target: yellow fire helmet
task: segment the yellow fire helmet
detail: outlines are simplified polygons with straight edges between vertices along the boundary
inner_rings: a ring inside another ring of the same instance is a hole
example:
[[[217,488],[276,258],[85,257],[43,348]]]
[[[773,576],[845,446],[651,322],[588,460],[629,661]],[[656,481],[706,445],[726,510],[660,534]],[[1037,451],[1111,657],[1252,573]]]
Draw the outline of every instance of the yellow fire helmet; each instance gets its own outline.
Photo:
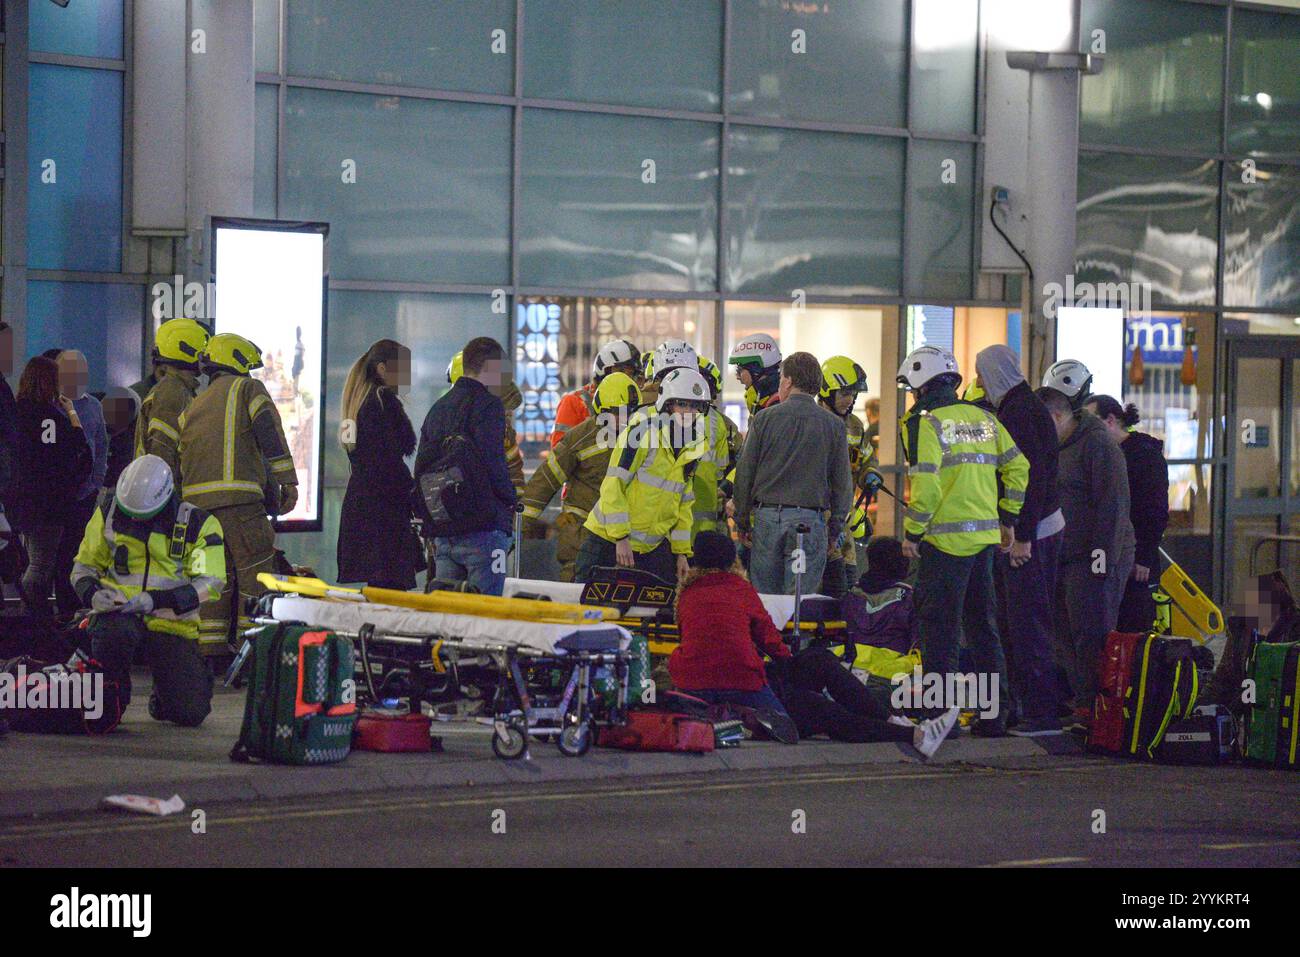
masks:
[[[463,351],[455,354],[452,358],[447,369],[447,382],[454,385],[463,373]]]
[[[823,379],[819,394],[822,399],[829,401],[833,393],[841,389],[852,389],[856,392],[866,391],[867,387],[867,378],[863,368],[848,356],[836,355],[826,360],[821,366]]]
[[[201,324],[191,318],[176,318],[163,323],[159,328],[155,336],[154,353],[155,360],[195,367],[209,342],[209,334]]]
[[[263,366],[261,351],[257,345],[244,337],[230,333],[223,333],[211,337],[204,353],[204,365],[212,366],[244,376]]]
[[[699,370],[709,384],[713,399],[717,400],[721,395],[723,388],[723,381],[721,371],[713,361],[703,356],[699,356],[698,361]]]
[[[644,382],[649,383],[653,380],[654,370],[654,350],[648,350],[642,354],[642,378]]]
[[[611,372],[603,377],[593,396],[593,407],[596,413],[616,412],[621,409],[636,409],[641,403],[641,392],[631,377],[621,372]]]

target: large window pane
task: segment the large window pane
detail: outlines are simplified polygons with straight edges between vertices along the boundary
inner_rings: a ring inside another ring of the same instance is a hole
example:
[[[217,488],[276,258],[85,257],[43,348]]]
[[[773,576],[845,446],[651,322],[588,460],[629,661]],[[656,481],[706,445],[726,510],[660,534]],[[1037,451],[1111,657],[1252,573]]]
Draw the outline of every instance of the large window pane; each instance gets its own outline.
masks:
[[[739,126],[731,127],[728,194],[727,291],[770,294],[787,300],[797,288],[811,295],[898,294],[901,278],[903,140],[888,138]]]
[[[530,0],[525,4],[524,89],[526,96],[719,112],[722,6],[720,0],[667,0],[654,4],[629,3],[625,0]]]
[[[486,283],[504,283],[509,279],[510,108],[294,88],[289,90],[286,103],[285,182],[281,184],[281,215],[286,218],[330,221],[331,271],[333,278]]]
[[[832,3],[790,3],[773,0],[733,0],[729,108],[736,112],[787,118],[902,127],[906,124],[905,87],[907,38],[906,4],[893,0],[836,0]]]
[[[30,357],[51,348],[78,349],[87,356],[90,391],[103,391],[116,386],[129,386],[140,379],[142,367],[143,286],[131,284],[39,281],[29,281],[27,285],[27,320],[26,351]]]
[[[913,43],[910,80],[911,112],[910,126],[914,129],[941,132],[973,133],[975,126],[975,93],[978,41],[979,5],[968,0],[913,0]]]
[[[970,144],[913,140],[910,147],[908,179],[909,240],[907,289],[909,294],[958,299],[970,299],[972,279],[972,212],[974,200],[974,146]]]
[[[1135,403],[1141,416],[1140,429],[1162,440],[1166,457],[1172,459],[1204,459],[1214,456],[1213,402],[1214,388],[1214,319],[1212,315],[1160,311],[1146,317],[1131,317],[1126,322],[1126,333],[1123,395],[1114,397],[1125,403]]]
[[[523,119],[523,173],[520,224],[521,282],[533,286],[586,286],[635,289],[708,290],[716,287],[717,172],[719,127],[714,124],[550,110],[528,110]]]
[[[276,175],[278,131],[277,122],[278,98],[278,87],[268,84],[257,84],[255,94],[254,206],[254,215],[261,218],[276,218]]]
[[[1214,161],[1082,153],[1079,159],[1075,283],[1150,283],[1152,301],[1194,304],[1212,304],[1215,296],[1215,262],[1217,247],[1218,168]]]
[[[32,51],[114,59],[123,58],[123,0],[81,0],[62,6],[44,0],[44,2],[31,2],[29,6],[29,44]]]
[[[371,0],[360,7],[354,0],[287,0],[287,72],[293,75],[438,89],[508,94],[513,90],[515,0]]]
[[[515,304],[516,377],[523,394],[523,404],[516,419],[519,438],[529,469],[548,451],[559,399],[589,382],[595,353],[612,339],[629,338],[640,350],[649,351],[670,336],[691,342],[699,354],[719,360],[715,355],[715,305],[711,302],[675,300],[632,300],[577,297],[526,297]]]
[[[1300,307],[1300,168],[1292,166],[1265,166],[1252,164],[1249,170],[1240,163],[1229,163],[1226,184],[1228,199],[1226,203],[1224,301],[1228,306],[1282,307]]]
[[[115,272],[121,268],[122,184],[122,76],[120,72],[33,63],[30,67],[28,119],[28,267]]]
[[[1229,150],[1235,152],[1300,153],[1300,15],[1264,12],[1238,8],[1233,12],[1233,37],[1229,74]]]
[[[1085,52],[1095,49],[1094,31],[1104,31],[1105,66],[1100,74],[1082,78],[1080,140],[1136,146],[1167,146],[1171,143],[1188,144],[1209,153],[1217,152],[1221,137],[1222,64],[1226,14],[1224,8],[1173,0],[1083,0],[1081,39]]]
[[[254,0],[254,34],[255,68],[258,72],[279,73],[279,16],[280,0]]]

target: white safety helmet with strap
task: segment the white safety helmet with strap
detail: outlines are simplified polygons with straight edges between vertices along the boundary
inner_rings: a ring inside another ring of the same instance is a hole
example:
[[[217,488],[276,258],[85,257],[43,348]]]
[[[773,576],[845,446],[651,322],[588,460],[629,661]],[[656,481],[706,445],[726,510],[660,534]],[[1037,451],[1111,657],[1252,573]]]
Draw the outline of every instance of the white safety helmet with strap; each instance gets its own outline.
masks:
[[[115,489],[116,507],[131,517],[142,520],[151,518],[160,512],[171,498],[174,490],[173,476],[170,466],[159,456],[148,454],[135,459],[121,473]]]
[[[641,366],[641,355],[638,349],[630,340],[621,338],[606,343],[597,353],[593,362],[592,381],[597,382],[601,381],[610,370],[617,366],[624,365]]]
[[[660,384],[656,404],[656,410],[662,412],[669,401],[685,401],[699,404],[699,410],[704,412],[711,400],[711,393],[707,382],[702,374],[695,368],[673,368],[667,373]]]
[[[1090,394],[1093,376],[1085,365],[1078,360],[1064,359],[1056,362],[1048,369],[1041,386],[1051,388],[1063,394],[1075,409],[1079,408]]]
[[[743,338],[736,346],[728,359],[729,365],[745,368],[754,373],[763,369],[769,369],[780,364],[782,358],[778,344],[772,336],[764,333],[758,333]]]
[[[654,351],[652,363],[653,375],[657,378],[663,377],[670,370],[684,368],[698,371],[698,355],[693,346],[681,339],[670,338],[661,343]]]
[[[900,385],[912,390],[918,390],[935,378],[941,375],[950,375],[955,377],[954,385],[960,384],[961,377],[955,357],[949,352],[936,346],[927,345],[916,349],[907,356],[898,370],[897,380]]]

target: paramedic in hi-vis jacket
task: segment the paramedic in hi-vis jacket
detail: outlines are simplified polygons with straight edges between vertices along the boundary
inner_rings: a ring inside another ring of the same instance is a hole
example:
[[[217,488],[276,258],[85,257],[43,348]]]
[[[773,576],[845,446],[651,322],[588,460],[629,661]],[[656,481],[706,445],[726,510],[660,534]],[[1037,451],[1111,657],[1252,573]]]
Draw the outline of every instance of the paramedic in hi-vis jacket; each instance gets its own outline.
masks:
[[[240,336],[224,333],[210,339],[200,366],[209,377],[209,385],[191,404],[181,419],[180,446],[183,500],[213,513],[223,527],[227,556],[227,581],[219,599],[204,603],[200,613],[199,640],[201,653],[212,656],[228,655],[234,642],[232,622],[242,631],[249,626],[245,603],[265,590],[257,581],[258,573],[274,571],[274,530],[267,513],[286,515],[297,503],[297,476],[278,413],[265,386],[248,374],[263,365],[258,346]]]
[[[209,713],[213,684],[211,671],[197,649],[199,605],[220,595],[225,579],[225,559],[221,525],[203,509],[178,501],[169,465],[159,457],[145,454],[128,465],[118,480],[114,494],[104,493],[86,528],[71,575],[71,583],[83,605],[93,612],[88,626],[92,656],[102,664],[108,677],[120,683],[124,709],[130,698],[130,666],[138,644],[144,643],[155,686],[148,705],[151,718],[197,727]]]
[[[996,624],[993,560],[997,547],[1010,548],[1015,520],[1021,509],[1028,484],[1029,464],[994,415],[956,396],[961,380],[954,357],[943,349],[925,345],[909,354],[899,369],[898,383],[916,394],[916,402],[900,424],[911,487],[904,519],[904,554],[920,561],[916,589],[922,662],[927,672],[942,675],[958,673],[959,642],[963,629],[978,673],[997,676],[997,700],[981,704],[996,711],[997,717],[981,717],[972,732],[985,737],[1006,734],[1006,671],[1004,654]],[[944,701],[945,708],[960,702]]]

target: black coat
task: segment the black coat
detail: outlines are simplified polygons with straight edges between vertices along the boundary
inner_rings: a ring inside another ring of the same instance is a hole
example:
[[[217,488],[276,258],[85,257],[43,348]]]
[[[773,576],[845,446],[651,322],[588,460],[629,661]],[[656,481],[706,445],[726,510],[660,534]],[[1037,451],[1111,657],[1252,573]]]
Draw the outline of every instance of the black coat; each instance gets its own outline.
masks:
[[[1008,391],[1002,398],[996,412],[997,417],[1030,465],[1029,482],[1023,505],[1015,526],[1017,541],[1036,541],[1036,530],[1040,521],[1059,509],[1059,495],[1057,481],[1058,459],[1058,438],[1050,412],[1026,382],[1022,381]]]
[[[415,586],[415,571],[419,554],[418,543],[411,526],[412,476],[403,458],[415,451],[415,432],[400,401],[389,389],[381,388],[373,390],[357,411],[355,448],[349,453],[351,472],[342,507],[337,546],[338,580],[342,582],[365,582],[409,589]]]
[[[1163,454],[1163,442],[1145,433],[1133,432],[1119,445],[1125,457],[1128,476],[1131,518],[1136,538],[1135,562],[1155,570],[1160,568],[1158,549],[1169,520],[1168,499],[1168,466]]]
[[[17,453],[15,458],[13,479],[7,493],[6,506],[10,523],[17,530],[26,532],[42,526],[65,524],[74,512],[80,487],[91,474],[92,454],[82,429],[74,427],[61,409],[49,404],[38,404],[26,399],[17,401]]]
[[[16,400],[9,384],[0,372],[0,501],[4,501],[4,495],[12,479],[16,465],[17,447],[17,415]]]
[[[505,413],[502,401],[477,380],[462,376],[431,408],[422,426],[414,471],[417,484],[421,475],[430,470],[440,455],[443,439],[459,429],[477,450],[485,473],[481,479],[491,495],[493,517],[484,522],[456,528],[448,535],[460,535],[493,530],[512,536],[516,495],[505,460]],[[418,506],[427,518],[422,501]]]

